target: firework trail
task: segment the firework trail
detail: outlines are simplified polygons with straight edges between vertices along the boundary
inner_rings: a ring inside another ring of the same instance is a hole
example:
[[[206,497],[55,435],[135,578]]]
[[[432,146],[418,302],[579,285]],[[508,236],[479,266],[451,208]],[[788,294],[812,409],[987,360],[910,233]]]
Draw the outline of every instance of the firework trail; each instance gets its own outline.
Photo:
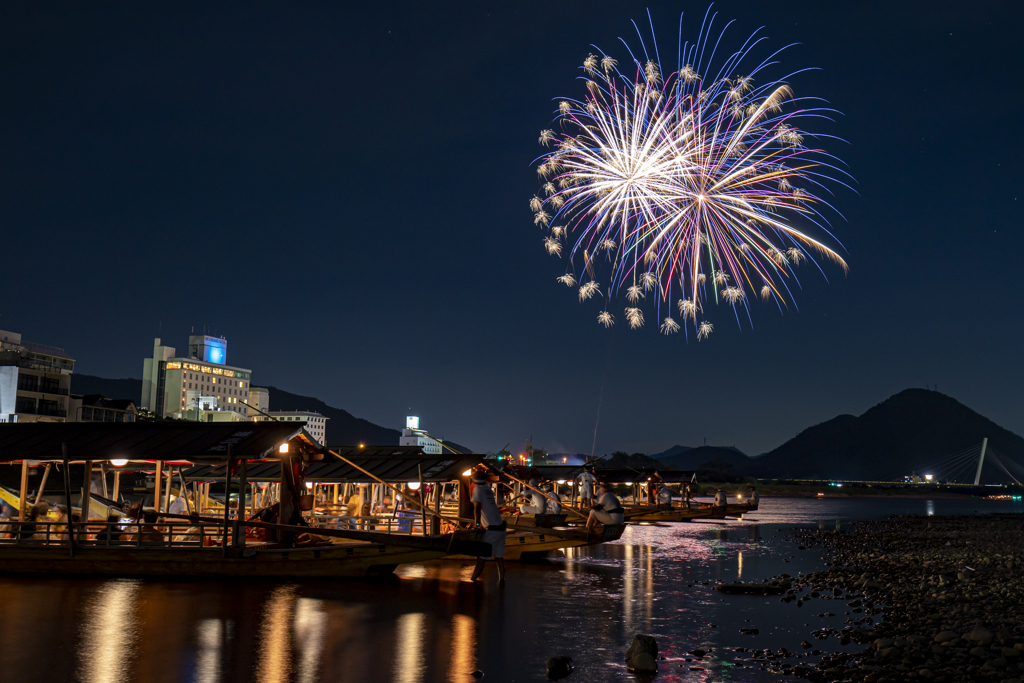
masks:
[[[541,131],[538,142],[549,149],[538,160],[541,191],[529,201],[535,224],[545,230],[544,245],[550,255],[568,257],[569,266],[559,282],[579,289],[580,302],[602,296],[601,283],[606,284],[598,322],[608,328],[614,323],[611,301],[620,295],[627,300],[622,314],[632,329],[645,325],[641,306],[655,307],[662,333],[674,334],[681,326],[671,315],[677,308],[684,331],[695,330],[700,341],[714,329],[704,314],[715,305],[728,305],[739,324],[741,308],[750,321],[750,306],[760,301],[782,307],[794,302],[790,282],[798,285],[795,270],[802,263],[834,262],[845,272],[847,263],[825,241],[835,241],[821,212],[827,183],[845,184],[836,159],[807,141],[821,139],[802,126],[834,113],[812,98],[795,98],[786,76],[776,81],[766,76],[779,52],[757,61],[751,53],[764,39],[754,34],[738,50],[718,59],[726,28],[712,35],[715,18],[708,10],[696,43],[680,43],[675,68],[663,69],[656,46],[652,54],[632,52],[624,41],[625,55],[589,54],[581,65],[582,98],[558,100],[553,128]]]

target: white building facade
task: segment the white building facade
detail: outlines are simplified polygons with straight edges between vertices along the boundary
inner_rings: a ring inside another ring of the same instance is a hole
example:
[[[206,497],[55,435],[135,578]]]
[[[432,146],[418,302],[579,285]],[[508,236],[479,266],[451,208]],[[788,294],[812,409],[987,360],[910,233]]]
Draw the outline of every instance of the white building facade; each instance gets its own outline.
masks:
[[[74,361],[60,348],[23,341],[20,334],[0,330],[0,422],[64,422],[68,420],[71,375],[74,370]]]
[[[189,339],[189,358],[175,357],[175,348],[162,345],[159,338],[155,339],[153,356],[144,360],[142,396],[139,406],[162,417],[175,416],[187,411],[229,411],[245,420],[249,415],[244,403],[249,396],[251,370],[226,365],[226,339],[202,335],[192,335]]]
[[[418,446],[426,454],[442,454],[442,449],[441,440],[432,437],[424,430],[420,429],[418,416],[407,416],[406,421],[406,426],[403,430],[400,439],[400,445],[407,446]]]
[[[304,429],[322,446],[326,446],[326,422],[330,419],[315,411],[266,411],[270,417],[263,415],[251,418],[255,421],[265,421],[300,422],[305,423]]]

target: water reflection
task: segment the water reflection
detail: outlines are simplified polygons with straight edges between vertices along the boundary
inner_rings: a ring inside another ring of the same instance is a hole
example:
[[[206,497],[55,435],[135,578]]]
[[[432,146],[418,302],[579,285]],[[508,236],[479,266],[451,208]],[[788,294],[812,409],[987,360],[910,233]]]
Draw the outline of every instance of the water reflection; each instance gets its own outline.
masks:
[[[423,656],[425,629],[425,614],[417,612],[401,615],[397,623],[395,642],[397,653],[396,664],[393,680],[397,683],[419,683],[422,679],[424,665]]]
[[[197,639],[198,651],[196,660],[195,683],[220,683],[221,674],[222,641],[224,637],[224,623],[218,619],[203,619],[197,625]]]
[[[294,586],[283,586],[278,588],[269,596],[263,611],[263,619],[259,629],[262,634],[259,651],[259,659],[256,677],[257,683],[275,683],[289,679],[291,667],[290,660],[291,638],[290,627],[292,609],[296,599]]]
[[[453,683],[464,683],[468,680],[475,680],[471,675],[476,669],[476,622],[472,617],[460,614],[455,614],[452,620],[451,631],[451,647],[448,674],[448,682]]]
[[[298,667],[298,683],[312,683],[317,680],[320,665],[327,622],[327,617],[321,600],[305,598],[298,598],[296,605],[294,622],[295,640],[299,650]]]
[[[934,516],[935,512],[935,505],[933,500],[926,500],[926,512],[927,516]]]
[[[114,683],[131,680],[130,669],[134,653],[134,644],[137,634],[137,596],[141,583],[134,580],[117,580],[106,583],[94,594],[83,612],[81,626],[82,639],[79,654],[79,678],[86,683]]]

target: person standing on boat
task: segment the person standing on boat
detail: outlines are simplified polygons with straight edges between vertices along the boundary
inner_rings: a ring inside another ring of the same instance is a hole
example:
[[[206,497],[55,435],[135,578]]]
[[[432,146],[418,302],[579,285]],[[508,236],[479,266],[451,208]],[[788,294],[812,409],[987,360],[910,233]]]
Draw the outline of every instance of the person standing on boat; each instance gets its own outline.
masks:
[[[586,525],[587,529],[599,523],[606,525],[613,524],[622,524],[624,519],[624,511],[619,500],[611,490],[609,485],[604,482],[598,482],[597,487],[598,500],[591,511]]]
[[[587,466],[579,476],[581,495],[581,506],[593,505],[594,501],[594,485],[596,478],[593,472],[593,467]]]
[[[662,482],[657,494],[657,501],[658,507],[663,507],[672,508],[672,499],[673,493],[669,487]]]
[[[755,486],[751,485],[750,488],[750,503],[752,507],[758,507],[759,503],[759,494]]]
[[[496,503],[493,490],[489,484],[486,473],[477,469],[473,474],[472,479],[474,486],[472,496],[473,512],[475,525],[484,529],[483,542],[491,545],[492,551],[491,557],[495,559],[498,567],[499,585],[504,586],[505,574],[505,543],[507,532],[507,526]],[[482,572],[488,557],[478,557],[470,580],[476,581]]]
[[[713,505],[717,508],[719,507],[724,508],[727,506],[727,498],[726,494],[723,489],[719,488],[717,492],[714,499]]]

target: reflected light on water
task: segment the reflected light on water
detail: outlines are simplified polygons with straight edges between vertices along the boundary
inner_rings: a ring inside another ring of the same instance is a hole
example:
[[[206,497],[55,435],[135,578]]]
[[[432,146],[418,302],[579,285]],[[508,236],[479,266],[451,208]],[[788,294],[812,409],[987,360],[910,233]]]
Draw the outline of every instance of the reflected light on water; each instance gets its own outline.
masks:
[[[424,669],[424,660],[423,647],[425,619],[425,613],[410,613],[402,615],[397,621],[396,637],[396,650],[398,655],[394,673],[394,683],[418,683],[423,679]]]
[[[221,658],[221,646],[223,634],[223,625],[220,619],[204,619],[197,624],[197,638],[198,648],[195,677],[196,683],[219,683],[221,676],[220,662]]]
[[[737,578],[742,580],[743,562],[743,554],[741,550],[737,555],[738,565],[738,571]]]
[[[292,609],[295,602],[295,588],[291,586],[284,586],[276,589],[271,593],[264,608],[262,622],[260,627],[261,637],[260,655],[256,675],[257,683],[276,683],[286,680],[290,677],[290,630]]]
[[[133,658],[137,627],[136,609],[138,604],[137,594],[141,585],[136,580],[118,580],[105,583],[97,591],[84,610],[80,654],[79,677],[85,683],[113,683],[130,680],[130,668]]]
[[[451,653],[447,680],[451,683],[463,683],[467,681],[476,680],[470,675],[476,668],[476,622],[471,616],[456,614],[452,620]]]
[[[927,516],[934,516],[935,512],[935,505],[933,500],[926,500],[926,506]]]
[[[298,683],[312,683],[318,680],[319,664],[322,651],[327,620],[327,616],[322,601],[308,598],[301,598],[297,601],[294,620],[296,647],[300,653],[298,665]]]

